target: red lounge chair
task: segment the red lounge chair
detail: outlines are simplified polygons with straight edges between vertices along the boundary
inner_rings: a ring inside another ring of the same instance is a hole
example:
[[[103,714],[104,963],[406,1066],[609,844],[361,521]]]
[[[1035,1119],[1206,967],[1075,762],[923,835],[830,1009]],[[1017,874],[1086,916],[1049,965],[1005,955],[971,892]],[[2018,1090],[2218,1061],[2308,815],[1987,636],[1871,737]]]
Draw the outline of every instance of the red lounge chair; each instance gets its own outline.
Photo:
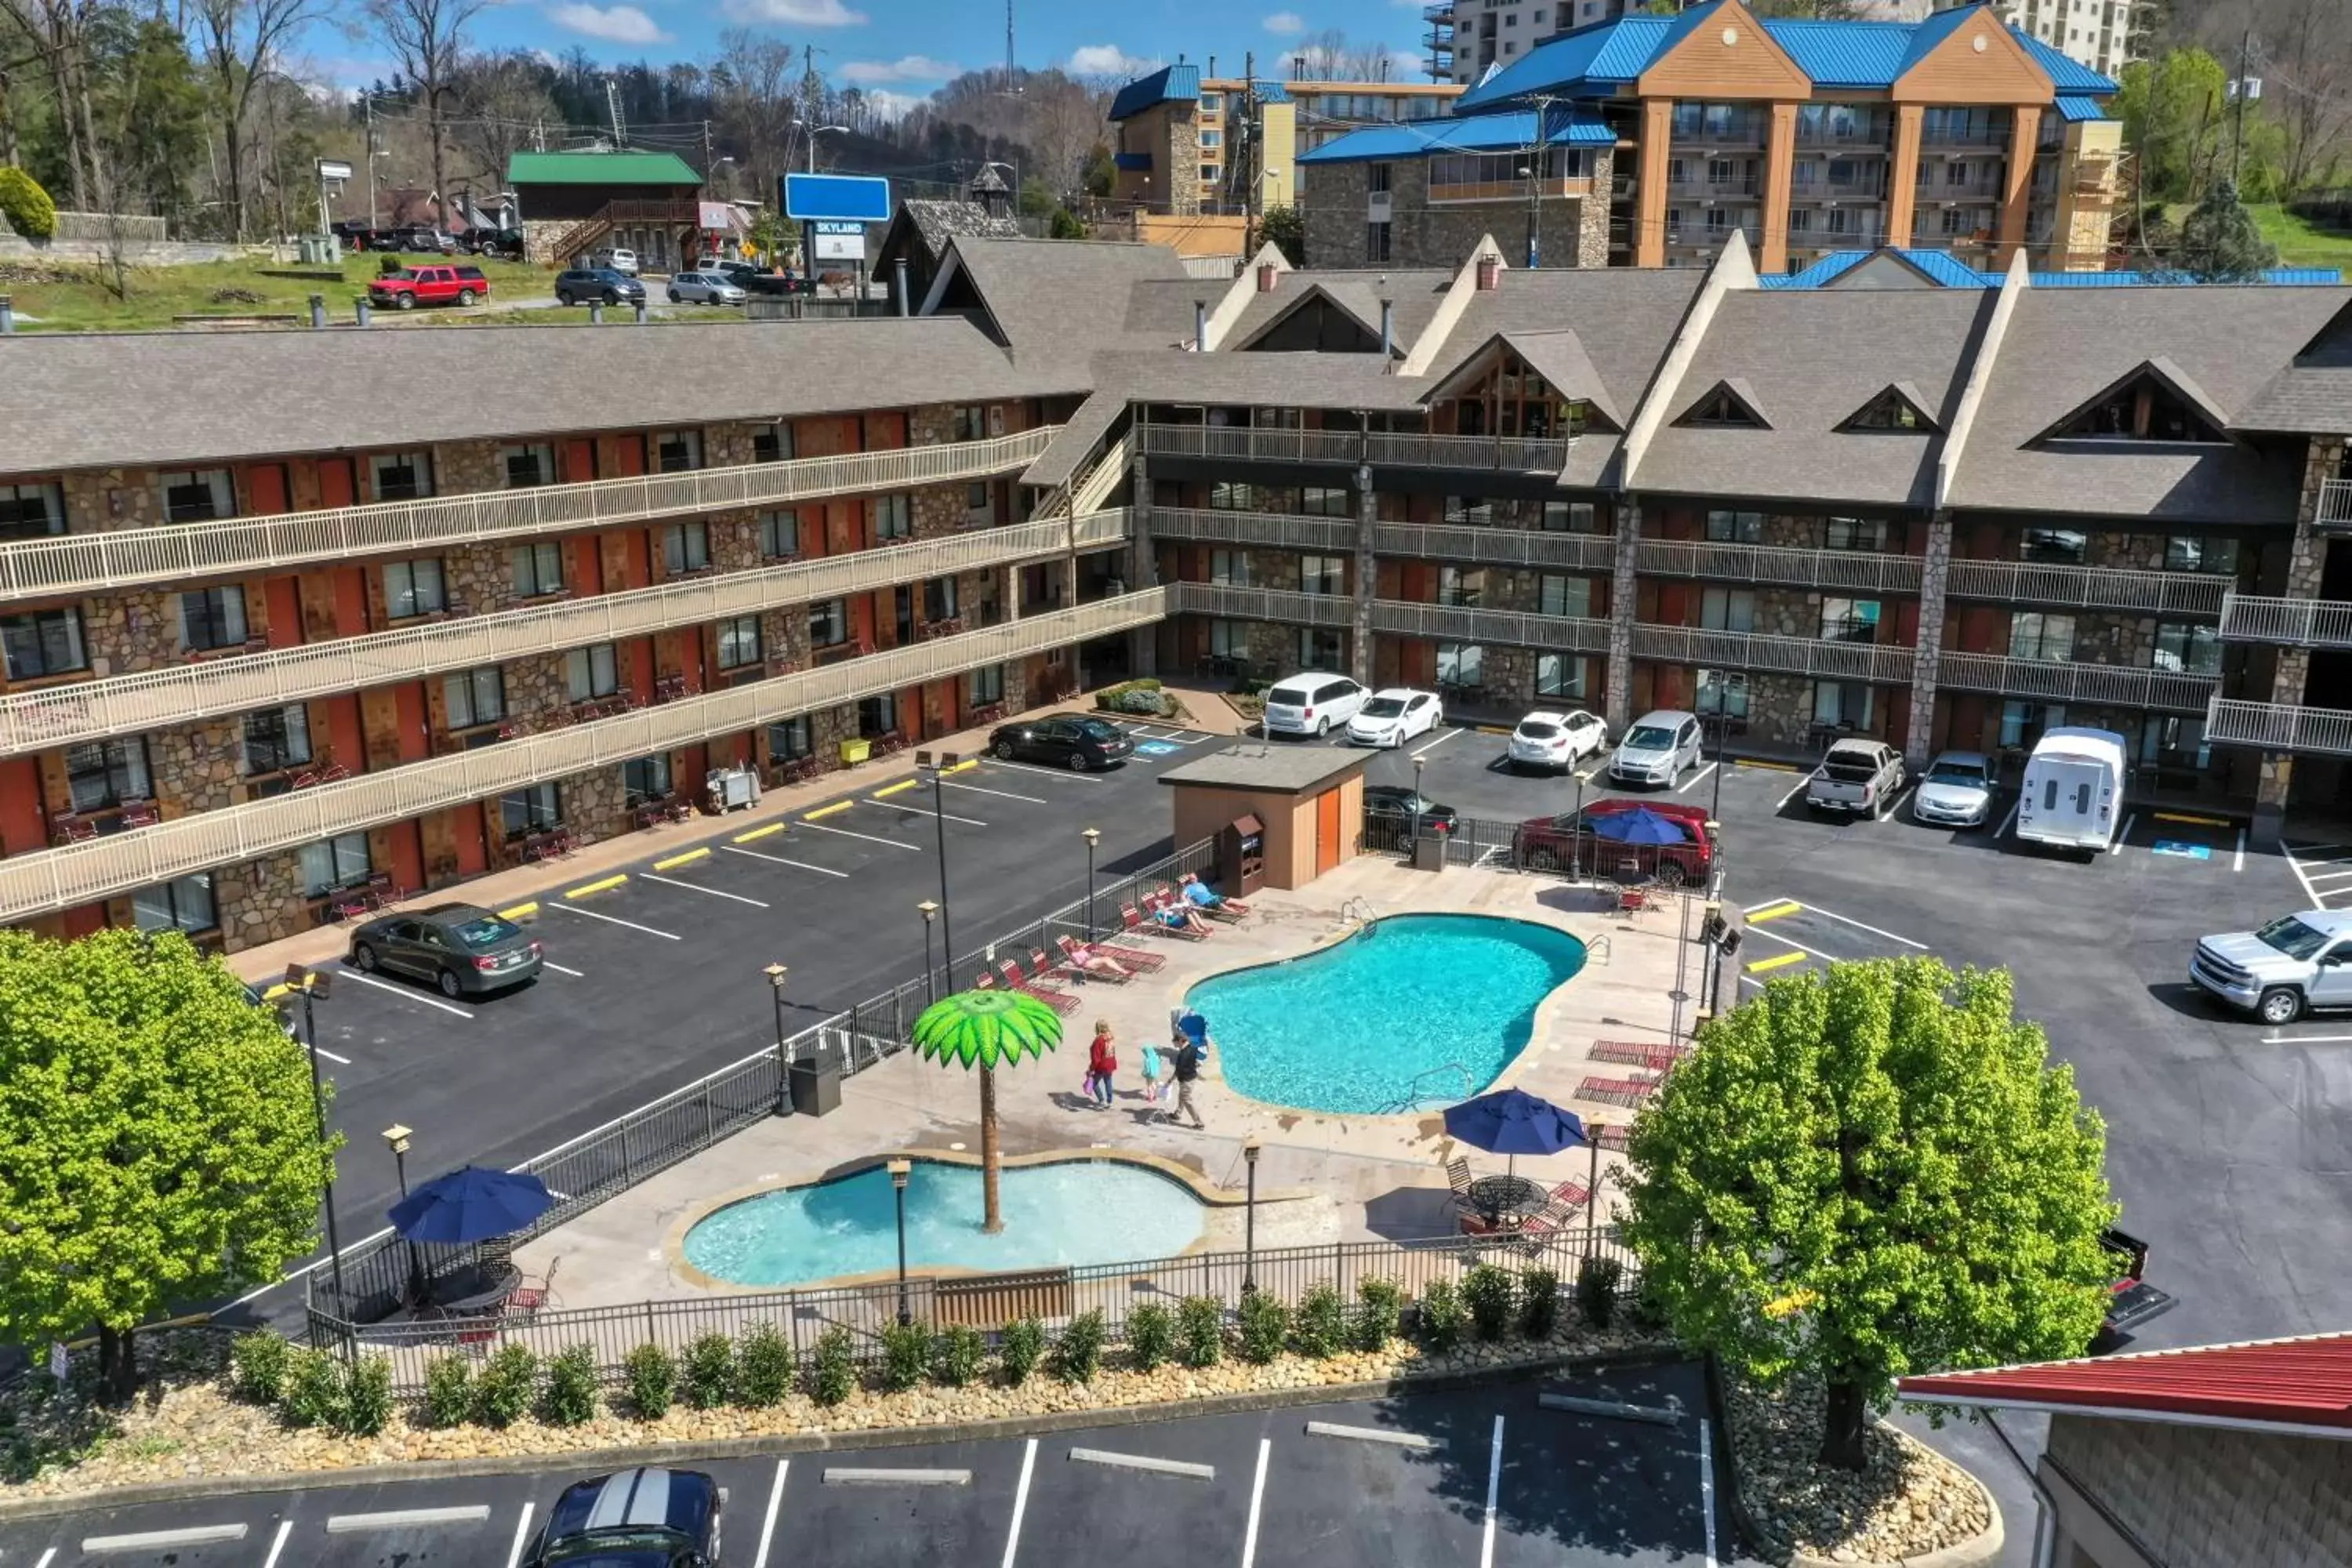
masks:
[[[1183,923],[1171,923],[1162,918],[1167,907],[1165,900],[1155,899],[1147,904],[1144,913],[1144,928],[1155,935],[1187,941],[1205,940],[1207,932],[1192,930]]]
[[[1154,973],[1163,967],[1166,962],[1164,955],[1140,950],[1107,937],[1091,944],[1091,950],[1108,956],[1134,973]],[[1139,925],[1140,918],[1130,908],[1127,912],[1132,917],[1127,924],[1130,931]]]
[[[1631,1108],[1643,1103],[1655,1088],[1656,1080],[1645,1079],[1609,1079],[1598,1077],[1588,1077],[1582,1079],[1575,1092],[1575,1097],[1607,1104]]]
[[[1561,1183],[1549,1191],[1549,1194],[1553,1205],[1580,1212],[1589,1204],[1591,1195],[1589,1189],[1581,1184],[1570,1180]]]
[[[1068,936],[1057,940],[1064,956],[1063,961],[1050,963],[1043,952],[1033,952],[1032,965],[1041,973],[1091,982],[1124,984],[1132,979],[1133,972],[1119,963],[1116,956],[1095,950],[1081,948]],[[1098,967],[1087,967],[1090,962]]]
[[[1158,968],[1165,961],[1155,955],[1145,954],[1108,943],[1082,944],[1070,936],[1065,935],[1055,939],[1069,965],[1082,969],[1087,960],[1107,960],[1129,977]],[[1108,974],[1097,977],[1110,978]]]
[[[1000,968],[1008,984],[1017,991],[1045,1002],[1058,1013],[1066,1015],[1077,1009],[1080,1005],[1079,999],[1068,993],[1026,979],[1018,960],[1008,958],[1001,962]]]

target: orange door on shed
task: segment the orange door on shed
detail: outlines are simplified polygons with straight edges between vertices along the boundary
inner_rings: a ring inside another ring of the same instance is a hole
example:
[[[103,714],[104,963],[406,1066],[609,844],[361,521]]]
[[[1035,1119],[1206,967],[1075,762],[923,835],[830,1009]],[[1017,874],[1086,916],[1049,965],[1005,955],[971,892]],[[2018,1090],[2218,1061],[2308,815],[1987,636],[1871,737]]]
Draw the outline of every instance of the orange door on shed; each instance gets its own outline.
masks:
[[[1335,868],[1343,858],[1342,835],[1341,792],[1335,788],[1320,795],[1316,802],[1318,826],[1317,839],[1316,874],[1319,876]]]

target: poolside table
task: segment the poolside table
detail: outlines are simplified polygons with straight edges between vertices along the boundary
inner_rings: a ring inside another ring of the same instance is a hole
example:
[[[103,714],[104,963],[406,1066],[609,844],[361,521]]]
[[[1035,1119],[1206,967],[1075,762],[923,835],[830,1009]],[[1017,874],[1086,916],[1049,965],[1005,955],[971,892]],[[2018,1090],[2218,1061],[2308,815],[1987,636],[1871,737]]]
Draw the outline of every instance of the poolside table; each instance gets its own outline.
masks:
[[[1471,1205],[1493,1226],[1515,1225],[1545,1206],[1548,1195],[1541,1184],[1531,1179],[1507,1175],[1490,1175],[1473,1180],[1467,1192]]]

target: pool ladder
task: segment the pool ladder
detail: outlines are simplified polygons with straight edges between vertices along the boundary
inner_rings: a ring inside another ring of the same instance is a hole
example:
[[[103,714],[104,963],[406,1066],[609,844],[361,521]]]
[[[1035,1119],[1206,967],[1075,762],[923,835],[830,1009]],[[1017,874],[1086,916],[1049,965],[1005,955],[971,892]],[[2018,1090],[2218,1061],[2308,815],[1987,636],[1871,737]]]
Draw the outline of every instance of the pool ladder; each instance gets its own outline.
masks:
[[[1420,1108],[1424,1101],[1435,1097],[1424,1088],[1432,1079],[1449,1074],[1459,1085],[1460,1094],[1447,1097],[1457,1100],[1470,1099],[1476,1089],[1472,1075],[1464,1064],[1454,1062],[1426,1069],[1409,1082],[1407,1096],[1383,1107],[1377,1114],[1387,1115],[1405,1113]]]
[[[1375,908],[1368,900],[1360,896],[1353,896],[1343,902],[1339,913],[1344,923],[1370,924],[1379,918]]]

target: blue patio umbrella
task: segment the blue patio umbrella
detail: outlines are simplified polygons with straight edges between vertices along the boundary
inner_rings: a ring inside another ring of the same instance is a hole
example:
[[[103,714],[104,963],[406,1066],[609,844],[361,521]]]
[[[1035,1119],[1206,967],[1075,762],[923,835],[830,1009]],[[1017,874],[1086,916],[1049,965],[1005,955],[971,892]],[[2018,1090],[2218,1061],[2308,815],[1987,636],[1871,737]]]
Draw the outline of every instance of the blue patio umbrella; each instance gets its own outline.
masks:
[[[1690,841],[1688,833],[1679,823],[1645,807],[1639,807],[1630,811],[1601,815],[1591,818],[1591,830],[1596,837],[1608,840],[1637,845],[1685,844]]]
[[[1583,1125],[1577,1114],[1514,1088],[1490,1093],[1447,1108],[1443,1116],[1447,1133],[1457,1141],[1488,1152],[1506,1153],[1514,1165],[1517,1153],[1547,1154],[1582,1145],[1587,1142]]]
[[[388,1215],[396,1233],[411,1241],[459,1245],[469,1244],[516,1232],[546,1213],[555,1202],[541,1180],[535,1175],[469,1165],[422,1184],[391,1209]]]

